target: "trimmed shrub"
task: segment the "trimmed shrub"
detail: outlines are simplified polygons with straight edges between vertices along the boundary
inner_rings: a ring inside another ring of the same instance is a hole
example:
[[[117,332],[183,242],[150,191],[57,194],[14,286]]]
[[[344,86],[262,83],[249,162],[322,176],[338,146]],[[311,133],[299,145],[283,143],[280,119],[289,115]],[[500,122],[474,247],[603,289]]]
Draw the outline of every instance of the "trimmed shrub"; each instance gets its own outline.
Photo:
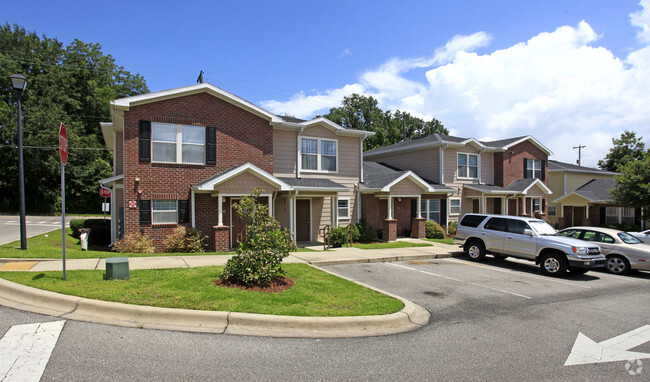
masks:
[[[237,254],[229,260],[220,276],[225,282],[230,283],[248,285],[264,285],[276,278],[286,273],[281,267],[282,260],[289,255],[290,251],[297,250],[291,234],[286,228],[281,228],[279,222],[269,215],[267,205],[256,203],[262,190],[260,187],[254,189],[252,194],[242,197],[241,201],[233,206],[237,213],[247,225],[247,235],[245,241],[241,242],[237,249]]]
[[[147,235],[143,233],[138,232],[133,234],[126,235],[121,239],[116,241],[113,247],[116,252],[123,253],[155,253],[155,248],[152,239]]]
[[[166,238],[163,243],[165,247],[165,252],[170,253],[178,252],[181,253],[195,253],[204,252],[206,244],[204,243],[208,236],[201,236],[201,232],[197,229],[193,228],[188,228],[184,226],[180,226],[173,231],[171,235]]]
[[[437,223],[432,221],[426,221],[426,238],[429,239],[444,239],[445,237],[445,233],[441,226]]]
[[[363,242],[369,242],[375,240],[376,234],[374,229],[369,223],[364,220],[359,221],[356,225],[359,235],[358,241]]]

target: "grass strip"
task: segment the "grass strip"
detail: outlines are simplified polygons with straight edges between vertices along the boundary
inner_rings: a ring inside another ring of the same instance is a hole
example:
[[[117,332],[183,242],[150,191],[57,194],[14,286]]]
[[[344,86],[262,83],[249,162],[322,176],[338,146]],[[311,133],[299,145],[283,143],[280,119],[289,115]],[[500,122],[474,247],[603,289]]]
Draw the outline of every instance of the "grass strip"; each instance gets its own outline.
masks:
[[[202,267],[185,269],[131,270],[129,280],[103,280],[104,271],[98,270],[77,270],[67,271],[67,280],[62,280],[62,272],[58,271],[36,273],[32,272],[0,272],[0,277],[10,281],[41,289],[87,298],[131,304],[173,308],[299,316],[319,316],[326,317],[391,314],[404,308],[401,301],[303,264],[284,264],[283,268],[295,283],[291,289],[278,293],[253,292],[235,288],[223,287],[213,284],[224,267]]]
[[[419,247],[428,247],[432,244],[421,243],[417,243],[404,241],[395,241],[397,242],[379,243],[366,243],[368,244],[358,243],[352,244],[352,247],[363,249],[383,249],[396,248]]]
[[[446,244],[450,245],[454,245],[453,239],[451,238],[447,238],[443,239],[422,239],[425,240],[430,241],[432,242]]]

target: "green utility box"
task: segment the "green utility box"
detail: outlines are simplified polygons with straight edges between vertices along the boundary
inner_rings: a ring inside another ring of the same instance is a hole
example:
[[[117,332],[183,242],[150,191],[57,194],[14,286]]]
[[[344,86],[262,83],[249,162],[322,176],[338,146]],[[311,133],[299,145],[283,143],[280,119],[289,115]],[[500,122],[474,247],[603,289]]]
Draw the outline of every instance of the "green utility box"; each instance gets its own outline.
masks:
[[[106,258],[106,280],[111,280],[116,279],[120,280],[129,279],[130,277],[128,261],[128,258],[124,257],[115,257],[111,258]]]

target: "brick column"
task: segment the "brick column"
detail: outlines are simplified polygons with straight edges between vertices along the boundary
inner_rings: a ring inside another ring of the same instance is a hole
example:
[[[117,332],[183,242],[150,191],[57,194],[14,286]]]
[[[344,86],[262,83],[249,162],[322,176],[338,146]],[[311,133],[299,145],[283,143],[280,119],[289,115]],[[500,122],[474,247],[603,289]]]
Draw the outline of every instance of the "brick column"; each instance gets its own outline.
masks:
[[[414,238],[420,238],[418,239],[426,238],[426,219],[424,218],[413,218],[412,221],[412,226],[411,224],[412,230],[411,237]]]
[[[592,225],[591,220],[591,218],[584,218],[583,221],[583,226],[590,226]]]
[[[389,242],[396,241],[397,239],[397,220],[395,219],[385,219],[383,222],[383,238],[384,240]]]
[[[561,229],[566,228],[565,223],[565,218],[563,217],[558,217],[558,225],[559,229]]]
[[[215,246],[214,250],[217,252],[226,252],[230,250],[230,243],[229,237],[230,231],[230,227],[226,226],[214,226],[214,240]]]

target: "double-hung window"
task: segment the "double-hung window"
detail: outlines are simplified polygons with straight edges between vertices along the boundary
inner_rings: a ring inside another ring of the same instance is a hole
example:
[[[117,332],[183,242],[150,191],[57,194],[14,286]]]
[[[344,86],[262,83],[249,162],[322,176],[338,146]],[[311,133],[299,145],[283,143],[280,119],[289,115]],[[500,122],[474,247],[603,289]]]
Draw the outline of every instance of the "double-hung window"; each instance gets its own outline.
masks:
[[[474,154],[468,154],[458,153],[457,157],[458,167],[458,178],[478,178],[478,155]]]
[[[431,221],[436,221],[434,222],[440,223],[440,199],[432,199],[430,200],[421,200],[420,213],[421,211],[421,217]]]
[[[205,127],[187,125],[152,122],[152,161],[156,162],[198,164],[205,164]]]
[[[178,210],[177,209],[177,200],[152,200],[152,224],[173,224],[177,223]]]
[[[318,138],[301,138],[301,170],[325,172],[337,172],[337,142],[338,141]]]
[[[533,178],[542,179],[542,161],[540,160],[530,159],[526,159],[525,162],[526,163],[525,178]]]
[[[338,199],[337,202],[337,211],[338,219],[341,220],[346,220],[350,219],[349,206],[349,200],[347,199]]]
[[[450,198],[449,201],[449,214],[452,215],[460,215],[461,211],[461,200],[458,198]]]

